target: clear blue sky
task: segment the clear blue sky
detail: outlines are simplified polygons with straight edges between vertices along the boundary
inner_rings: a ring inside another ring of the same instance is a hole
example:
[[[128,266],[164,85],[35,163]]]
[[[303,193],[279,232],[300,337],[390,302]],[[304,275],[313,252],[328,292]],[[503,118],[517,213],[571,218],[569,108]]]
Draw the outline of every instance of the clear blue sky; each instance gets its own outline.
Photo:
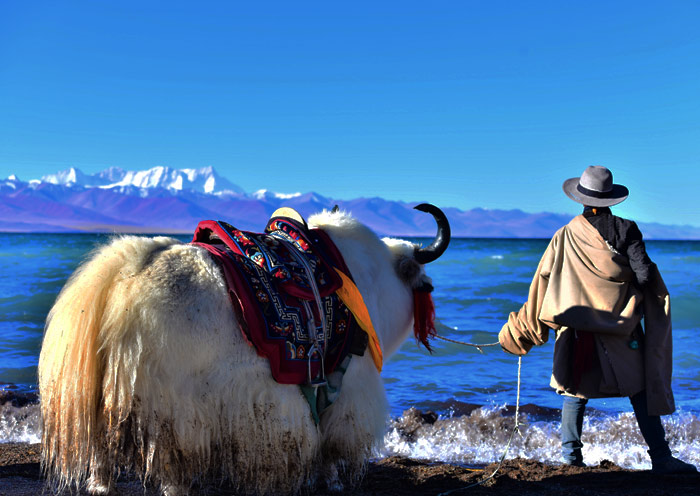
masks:
[[[427,200],[442,206],[499,208],[578,213],[578,206],[563,196],[561,183],[594,163],[608,166],[632,194],[615,212],[639,220],[700,226],[700,2],[424,1],[258,2],[34,1],[0,3],[0,179],[16,173],[24,181],[74,166],[90,174],[112,165],[135,171],[161,165],[179,168],[211,166],[249,192],[262,188],[283,192],[314,191],[338,199],[373,196],[409,201]]]

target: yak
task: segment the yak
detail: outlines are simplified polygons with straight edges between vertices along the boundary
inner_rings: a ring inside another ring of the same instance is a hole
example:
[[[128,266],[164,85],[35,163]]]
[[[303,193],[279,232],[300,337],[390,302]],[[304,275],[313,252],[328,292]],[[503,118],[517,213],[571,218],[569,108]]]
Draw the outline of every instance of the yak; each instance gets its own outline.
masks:
[[[387,399],[376,359],[369,352],[351,357],[337,397],[316,421],[299,386],[274,381],[267,358],[257,353],[244,334],[222,270],[204,247],[163,236],[151,237],[123,235],[98,248],[72,273],[48,315],[38,368],[42,418],[42,467],[55,491],[84,486],[91,494],[110,494],[120,470],[130,470],[168,496],[187,494],[194,486],[212,482],[231,485],[238,492],[248,494],[294,494],[320,488],[337,491],[360,482],[374,447],[383,438],[388,414]],[[395,238],[380,238],[345,210],[325,210],[309,217],[307,228],[324,232],[341,255],[363,302],[384,359],[396,351],[410,334],[415,322],[416,290],[433,289],[423,266],[443,254],[450,240],[450,227],[444,212],[431,204],[415,207],[434,216],[438,233],[428,247]]]

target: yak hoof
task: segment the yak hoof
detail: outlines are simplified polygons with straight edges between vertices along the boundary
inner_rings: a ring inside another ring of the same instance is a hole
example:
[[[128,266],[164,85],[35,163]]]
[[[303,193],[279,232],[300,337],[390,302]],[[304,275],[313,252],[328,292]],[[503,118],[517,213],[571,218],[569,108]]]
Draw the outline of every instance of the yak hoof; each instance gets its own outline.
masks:
[[[94,496],[106,496],[111,494],[115,494],[109,484],[105,484],[103,480],[93,475],[88,478],[86,489],[88,493]]]
[[[186,487],[182,485],[172,484],[165,484],[161,486],[161,492],[163,496],[184,496],[188,494],[188,491]]]
[[[340,479],[338,470],[337,465],[334,463],[326,467],[325,474],[325,482],[326,488],[329,492],[334,493],[339,493],[344,490],[344,486]]]

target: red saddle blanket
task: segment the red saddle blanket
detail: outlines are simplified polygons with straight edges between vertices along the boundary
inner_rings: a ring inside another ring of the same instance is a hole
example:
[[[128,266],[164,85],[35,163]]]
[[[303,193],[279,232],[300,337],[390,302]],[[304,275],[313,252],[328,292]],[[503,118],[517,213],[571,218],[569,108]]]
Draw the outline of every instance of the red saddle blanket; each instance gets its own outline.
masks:
[[[277,382],[287,384],[307,384],[333,372],[350,351],[358,337],[366,339],[366,334],[358,325],[352,313],[335,292],[344,284],[336,268],[349,276],[349,271],[340,253],[326,233],[318,229],[310,229],[295,220],[278,216],[269,221],[264,233],[241,231],[222,221],[201,221],[197,227],[192,243],[208,250],[224,273],[233,307],[244,336],[260,355],[268,358],[273,377]],[[322,329],[322,320],[309,275],[313,274],[326,323],[326,329]],[[300,254],[307,262],[298,259]]]

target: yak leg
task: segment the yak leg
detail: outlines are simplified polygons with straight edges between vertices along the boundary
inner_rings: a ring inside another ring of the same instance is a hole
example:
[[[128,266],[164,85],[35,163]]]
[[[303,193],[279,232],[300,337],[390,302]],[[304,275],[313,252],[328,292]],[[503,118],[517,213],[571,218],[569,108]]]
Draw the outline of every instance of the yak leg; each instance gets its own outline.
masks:
[[[387,405],[384,388],[379,375],[370,357],[367,353],[364,357],[353,357],[343,380],[342,389],[339,397],[322,415],[320,424],[322,437],[323,474],[329,490],[338,491],[343,490],[343,481],[354,485],[359,482],[365,472],[367,460],[371,455],[371,450],[383,437],[386,426]]]
[[[112,486],[112,480],[114,475],[113,468],[113,463],[109,463],[109,451],[107,447],[107,433],[101,418],[95,433],[95,449],[91,457],[89,476],[87,480],[86,487],[87,492],[94,496],[103,496],[117,493]]]

